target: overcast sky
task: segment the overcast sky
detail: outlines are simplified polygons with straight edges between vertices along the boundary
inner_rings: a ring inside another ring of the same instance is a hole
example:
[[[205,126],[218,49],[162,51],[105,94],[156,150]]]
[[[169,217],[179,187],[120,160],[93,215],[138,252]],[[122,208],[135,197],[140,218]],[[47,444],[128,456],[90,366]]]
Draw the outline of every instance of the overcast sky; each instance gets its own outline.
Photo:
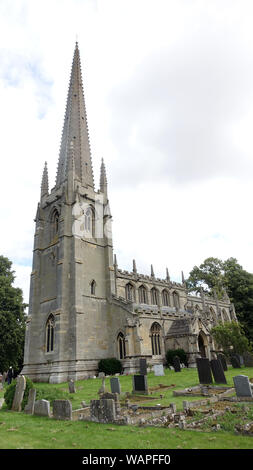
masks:
[[[0,206],[1,225],[0,238],[1,254],[10,258],[16,271],[16,285],[22,288],[28,302],[36,208],[39,200],[41,179],[44,161],[48,162],[50,188],[54,186],[72,60],[76,39],[79,44],[95,180],[98,189],[100,161],[103,156],[106,166],[113,223],[114,250],[120,268],[130,270],[135,257],[138,271],[148,275],[152,263],[156,276],[164,278],[168,267],[172,280],[179,281],[183,270],[186,278],[191,269],[210,256],[221,258],[235,257],[246,270],[253,272],[252,244],[253,140],[253,1],[242,0],[0,0],[0,153],[1,157]]]

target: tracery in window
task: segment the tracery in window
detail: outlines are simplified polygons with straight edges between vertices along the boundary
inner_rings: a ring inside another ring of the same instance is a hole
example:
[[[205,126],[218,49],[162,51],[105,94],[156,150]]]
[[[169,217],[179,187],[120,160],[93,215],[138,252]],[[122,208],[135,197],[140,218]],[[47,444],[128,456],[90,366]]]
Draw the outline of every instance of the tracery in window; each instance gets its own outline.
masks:
[[[150,331],[151,335],[151,341],[152,355],[161,355],[161,327],[156,321],[152,326]]]

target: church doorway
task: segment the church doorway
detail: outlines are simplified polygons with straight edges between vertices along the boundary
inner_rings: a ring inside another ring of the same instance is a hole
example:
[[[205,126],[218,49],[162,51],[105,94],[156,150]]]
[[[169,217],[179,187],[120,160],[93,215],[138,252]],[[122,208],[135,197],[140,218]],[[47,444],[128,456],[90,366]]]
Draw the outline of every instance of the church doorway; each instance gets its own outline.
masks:
[[[200,333],[198,337],[198,345],[200,354],[202,358],[206,358],[206,351],[203,335]]]

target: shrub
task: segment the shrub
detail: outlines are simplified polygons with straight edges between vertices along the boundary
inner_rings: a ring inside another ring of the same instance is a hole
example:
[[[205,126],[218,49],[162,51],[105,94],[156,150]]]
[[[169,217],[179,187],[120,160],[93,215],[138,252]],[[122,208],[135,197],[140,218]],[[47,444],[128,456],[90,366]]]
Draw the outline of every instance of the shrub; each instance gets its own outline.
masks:
[[[7,386],[4,396],[5,404],[6,402],[7,409],[11,409],[15,393],[15,391],[17,380],[13,380],[11,384]],[[32,380],[27,377],[25,377],[26,381],[26,386],[21,407],[22,411],[26,405],[28,401],[29,390],[34,387]]]
[[[53,401],[56,400],[60,399],[73,400],[73,396],[72,396],[67,392],[61,389],[54,387],[49,386],[51,387],[43,389],[43,388],[37,390],[36,396],[36,400],[42,400],[40,399],[48,400],[52,406]]]
[[[182,363],[186,365],[188,367],[187,355],[183,349],[176,349],[174,350],[167,350],[166,355],[167,366],[173,366],[173,358],[176,356],[178,356],[180,360],[180,363]]]
[[[117,373],[121,373],[123,369],[122,366],[121,362],[117,359],[115,358],[109,358],[105,359],[101,359],[98,364],[98,371],[100,372],[104,372],[106,376],[107,375],[113,375]]]

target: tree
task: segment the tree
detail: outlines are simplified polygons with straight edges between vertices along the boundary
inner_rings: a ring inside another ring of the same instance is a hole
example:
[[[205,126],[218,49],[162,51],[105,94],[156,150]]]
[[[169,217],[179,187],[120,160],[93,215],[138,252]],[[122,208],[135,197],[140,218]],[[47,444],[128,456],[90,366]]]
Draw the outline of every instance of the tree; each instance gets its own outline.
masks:
[[[6,371],[10,365],[17,371],[20,371],[23,361],[24,340],[25,334],[25,309],[27,305],[23,301],[23,294],[21,289],[13,287],[13,283],[15,279],[15,272],[11,270],[12,262],[7,258],[3,256],[0,256],[0,371]]]
[[[225,322],[224,324],[220,323],[220,324],[212,328],[211,333],[217,343],[218,347],[222,348],[225,355],[229,356],[233,353],[242,354],[250,349],[250,344],[244,333],[241,325],[235,321],[230,322]]]
[[[217,258],[209,257],[199,267],[195,266],[190,273],[186,283],[189,291],[199,293],[202,288],[207,295],[217,295],[218,299],[222,299],[225,293],[229,296],[230,300],[234,305],[237,316],[243,327],[248,340],[253,341],[253,274],[245,271],[235,258],[230,258],[224,261]]]

